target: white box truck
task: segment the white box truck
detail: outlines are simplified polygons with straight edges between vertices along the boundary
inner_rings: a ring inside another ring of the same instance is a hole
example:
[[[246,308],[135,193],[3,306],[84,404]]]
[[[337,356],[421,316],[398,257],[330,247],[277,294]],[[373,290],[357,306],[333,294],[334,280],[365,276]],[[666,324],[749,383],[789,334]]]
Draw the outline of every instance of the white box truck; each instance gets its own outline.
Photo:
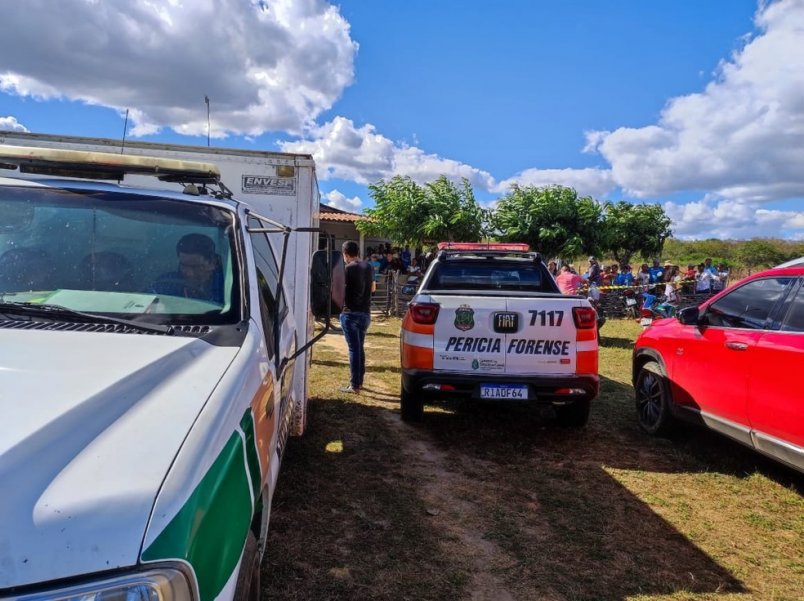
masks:
[[[136,599],[214,600],[258,598],[260,566],[273,493],[287,435],[304,430],[307,398],[308,349],[312,339],[310,262],[315,246],[319,197],[313,160],[306,155],[128,142],[0,131],[0,414],[0,600],[87,599],[99,600]]]

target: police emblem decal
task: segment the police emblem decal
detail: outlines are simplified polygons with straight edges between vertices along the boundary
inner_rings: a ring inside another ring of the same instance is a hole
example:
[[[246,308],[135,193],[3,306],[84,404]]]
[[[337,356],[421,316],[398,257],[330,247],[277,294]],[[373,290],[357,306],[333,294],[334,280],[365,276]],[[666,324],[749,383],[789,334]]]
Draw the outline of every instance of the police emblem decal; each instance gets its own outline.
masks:
[[[479,361],[476,359],[475,358],[472,362],[472,369],[475,370],[479,369]]]
[[[474,310],[468,305],[464,304],[455,310],[455,317],[454,324],[457,329],[463,331],[471,330],[474,326],[474,318],[473,320]]]

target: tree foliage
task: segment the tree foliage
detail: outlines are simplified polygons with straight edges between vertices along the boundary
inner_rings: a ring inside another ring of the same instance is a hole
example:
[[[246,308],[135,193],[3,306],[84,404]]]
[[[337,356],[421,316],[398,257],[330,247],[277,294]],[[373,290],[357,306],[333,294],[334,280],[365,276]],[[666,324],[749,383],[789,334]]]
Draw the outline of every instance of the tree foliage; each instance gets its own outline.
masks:
[[[579,197],[574,189],[562,186],[536,187],[522,187],[514,185],[509,193],[500,199],[490,218],[492,227],[500,241],[527,242],[531,248],[540,252],[547,257],[568,257],[583,254],[595,254],[599,249],[602,212],[600,204],[590,197]]]
[[[743,243],[738,252],[738,257],[743,264],[748,268],[749,273],[756,268],[767,268],[783,262],[788,258],[770,241],[763,239],[753,239]]]
[[[620,201],[616,203],[605,203],[603,211],[604,225],[602,234],[602,250],[611,254],[620,265],[629,265],[633,255],[639,254],[645,259],[660,256],[665,242],[672,233],[670,227],[671,221],[659,204],[636,204]]]
[[[431,241],[479,241],[484,233],[486,211],[477,203],[470,183],[464,178],[459,186],[443,176],[432,182],[420,185],[408,177],[396,176],[388,181],[382,180],[369,186],[369,192],[376,206],[365,211],[368,219],[357,222],[357,229],[365,234],[387,238],[396,244],[417,247]]]

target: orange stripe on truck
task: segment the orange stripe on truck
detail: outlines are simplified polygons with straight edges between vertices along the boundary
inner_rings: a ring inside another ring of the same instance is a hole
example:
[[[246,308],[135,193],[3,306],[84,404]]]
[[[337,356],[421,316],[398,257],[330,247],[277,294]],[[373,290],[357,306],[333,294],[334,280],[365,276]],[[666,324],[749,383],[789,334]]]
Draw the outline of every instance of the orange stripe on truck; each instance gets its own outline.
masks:
[[[432,370],[434,363],[434,356],[433,349],[402,343],[401,348],[401,363],[403,369],[425,369]]]
[[[593,351],[578,351],[576,354],[576,374],[591,374],[598,375],[598,350]]]

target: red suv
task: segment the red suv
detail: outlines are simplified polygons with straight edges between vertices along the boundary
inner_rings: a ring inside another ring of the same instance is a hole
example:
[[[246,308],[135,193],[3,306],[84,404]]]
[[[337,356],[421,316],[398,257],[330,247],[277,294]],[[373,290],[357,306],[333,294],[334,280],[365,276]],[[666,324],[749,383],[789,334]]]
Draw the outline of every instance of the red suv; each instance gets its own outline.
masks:
[[[633,379],[639,427],[651,434],[665,434],[678,419],[701,423],[804,473],[804,294],[804,266],[764,271],[748,277],[697,307],[682,309],[676,317],[657,320],[640,335],[636,342],[633,357]]]

